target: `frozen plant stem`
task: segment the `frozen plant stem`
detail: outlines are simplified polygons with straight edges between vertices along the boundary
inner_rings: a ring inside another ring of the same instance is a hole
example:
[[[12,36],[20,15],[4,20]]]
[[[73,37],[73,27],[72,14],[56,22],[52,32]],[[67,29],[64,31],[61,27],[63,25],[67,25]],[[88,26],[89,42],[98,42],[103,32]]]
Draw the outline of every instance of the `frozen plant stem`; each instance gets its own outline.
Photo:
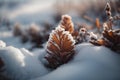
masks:
[[[111,7],[109,3],[107,2],[105,9],[106,10],[106,14],[108,17],[110,21],[112,19],[111,12]]]
[[[111,12],[111,7],[109,3],[107,2],[105,9],[106,10],[106,14],[108,17],[109,23],[108,21],[109,25],[109,28],[112,29],[113,19]]]

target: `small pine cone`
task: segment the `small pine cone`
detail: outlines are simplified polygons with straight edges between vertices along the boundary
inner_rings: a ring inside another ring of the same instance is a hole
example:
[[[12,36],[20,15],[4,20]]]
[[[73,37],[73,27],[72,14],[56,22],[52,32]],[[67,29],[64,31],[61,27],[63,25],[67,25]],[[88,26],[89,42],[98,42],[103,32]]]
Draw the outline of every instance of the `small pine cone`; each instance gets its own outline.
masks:
[[[103,36],[108,40],[114,44],[120,44],[120,30],[108,30],[110,31],[105,31],[103,32]]]
[[[54,30],[53,30],[51,34],[50,35],[49,39],[47,43],[47,53],[48,53],[45,57],[45,58],[48,62],[48,65],[47,66],[54,69],[63,64],[68,62],[73,56],[75,52],[74,53],[75,41],[72,36],[69,32],[64,30],[64,29],[59,26]]]
[[[101,39],[95,40],[90,42],[92,43],[92,44],[100,46],[102,45],[107,47],[115,51],[120,52],[120,30],[104,30],[102,36],[103,34],[103,38]]]
[[[22,34],[22,29],[20,28],[20,24],[16,23],[13,30],[13,35],[16,36],[21,36]]]
[[[78,43],[85,42],[90,42],[92,40],[97,40],[97,35],[96,35],[92,32],[88,32],[86,28],[81,28],[79,31],[78,39]]]
[[[29,39],[29,37],[27,33],[25,32],[23,32],[21,36],[21,39],[22,43],[26,43]]]
[[[79,37],[78,35],[79,39],[79,43],[83,42],[87,42],[87,39],[88,33],[86,28],[81,28],[79,31]]]
[[[70,16],[68,15],[63,15],[62,18],[61,23],[60,21],[60,26],[66,30],[64,31],[69,31],[71,33],[75,32],[74,31],[74,26]]]
[[[115,51],[119,51],[120,53],[120,30],[109,30],[107,31],[103,31],[103,37],[108,41],[111,43],[109,47],[113,50]]]
[[[34,35],[39,33],[40,31],[39,25],[38,27],[36,24],[31,24],[29,29],[28,30],[28,34],[32,36],[34,36]]]
[[[40,29],[36,24],[31,24],[29,30],[28,28],[27,33],[29,37],[32,42],[36,42],[36,38],[37,39],[39,35]]]
[[[103,31],[103,37],[110,41],[110,42],[114,42],[114,32],[113,34],[112,30],[108,30],[110,31]]]

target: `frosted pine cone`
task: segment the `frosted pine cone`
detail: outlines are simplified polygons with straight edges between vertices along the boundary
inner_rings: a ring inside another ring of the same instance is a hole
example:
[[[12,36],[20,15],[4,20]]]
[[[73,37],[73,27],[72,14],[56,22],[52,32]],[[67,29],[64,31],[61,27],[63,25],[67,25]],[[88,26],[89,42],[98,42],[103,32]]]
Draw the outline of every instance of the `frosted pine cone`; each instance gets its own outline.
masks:
[[[102,45],[108,47],[113,50],[116,51],[120,52],[120,30],[104,30],[102,36],[103,34],[103,38],[101,39],[95,40],[97,41],[92,41],[91,43],[95,45],[100,45],[98,46]]]
[[[16,36],[21,36],[22,34],[22,30],[20,26],[22,26],[18,23],[16,23],[13,30],[13,35]]]
[[[87,40],[87,29],[85,28],[81,28],[79,32],[79,37],[80,35],[79,40],[81,42],[86,42]]]
[[[69,32],[64,30],[64,29],[59,26],[54,30],[53,30],[51,34],[50,35],[49,39],[47,43],[47,53],[48,53],[45,58],[46,58],[47,62],[48,60],[48,64],[47,66],[51,68],[56,68],[61,65],[68,62],[71,58],[72,60],[73,55],[75,54],[74,49],[75,45],[75,41],[72,36]]]
[[[73,19],[68,15],[64,15],[63,14],[62,19],[60,23],[60,26],[66,30],[64,31],[69,31],[71,33],[75,32],[74,31],[74,27],[73,23],[71,19]]]

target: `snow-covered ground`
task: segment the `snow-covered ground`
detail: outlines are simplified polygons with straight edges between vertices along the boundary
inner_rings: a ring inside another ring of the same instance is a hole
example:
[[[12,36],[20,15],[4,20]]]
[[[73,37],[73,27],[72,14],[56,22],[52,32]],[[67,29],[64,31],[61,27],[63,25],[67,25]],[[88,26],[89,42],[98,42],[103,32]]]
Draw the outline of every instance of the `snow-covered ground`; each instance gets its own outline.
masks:
[[[48,71],[44,66],[39,60],[39,56],[34,56],[36,55],[32,53],[25,49],[24,48],[20,49],[10,46],[5,47],[4,43],[2,41],[0,44],[1,44],[0,51],[0,57],[4,63],[5,66],[3,67],[5,71],[4,70],[4,74],[13,80],[29,80],[29,79],[45,75],[47,72],[48,74]]]
[[[82,43],[84,44],[80,44],[76,46],[76,51],[77,53],[73,60],[68,63],[63,65],[50,73],[42,77],[35,79],[36,80],[49,80],[47,79],[52,80],[119,80],[120,78],[119,73],[120,75],[120,60],[119,62],[120,58],[120,55],[115,53],[116,52],[113,52],[107,48],[100,46],[102,47],[97,47],[92,45],[88,43]]]
[[[57,80],[119,80],[120,78],[119,73],[120,75],[120,55],[116,53],[105,47],[98,47],[93,45],[89,43],[84,43],[76,45],[75,51],[77,53],[71,61],[63,65],[52,71],[51,71],[45,67],[44,68],[43,61],[42,61],[44,57],[43,55],[47,53],[45,51],[44,49],[37,51],[36,50],[36,54],[34,54],[25,49],[20,49],[10,46],[6,46],[6,48],[2,41],[1,43],[2,47],[0,47],[0,56],[3,61],[5,64],[4,69],[5,67],[5,75],[6,75],[13,79],[18,80]]]

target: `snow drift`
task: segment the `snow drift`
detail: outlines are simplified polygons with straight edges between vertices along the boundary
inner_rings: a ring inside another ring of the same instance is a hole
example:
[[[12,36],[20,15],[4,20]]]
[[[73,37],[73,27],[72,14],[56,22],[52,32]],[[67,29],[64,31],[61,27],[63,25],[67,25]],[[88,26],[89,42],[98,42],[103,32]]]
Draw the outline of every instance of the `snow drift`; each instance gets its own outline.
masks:
[[[114,52],[113,52],[109,49],[102,46],[100,47],[93,46],[92,44],[87,43],[83,43],[76,46],[76,51],[77,55],[75,56],[73,60],[68,63],[61,66],[55,70],[48,74],[42,77],[35,79],[32,80],[119,80],[120,78],[119,73],[120,75],[120,55]]]
[[[5,64],[4,69],[4,75],[8,76],[10,79],[15,80],[28,80],[32,78],[39,77],[37,76],[42,76],[47,73],[48,73],[48,71],[41,63],[37,57],[35,57],[35,55],[31,53],[27,50],[23,48],[24,49],[18,49],[14,47],[10,46],[6,47],[0,47],[0,57],[4,63]]]
[[[36,52],[36,54],[31,53],[27,50],[23,48],[24,49],[21,49],[15,48],[11,46],[5,47],[4,43],[2,48],[1,46],[0,49],[0,57],[3,61],[5,65],[4,68],[4,74],[11,78],[13,80],[119,80],[120,78],[119,73],[120,75],[120,55],[103,46],[99,47],[100,46],[95,46],[89,43],[84,43],[76,45],[75,52],[76,50],[76,54],[73,59],[69,62],[65,64],[50,72],[49,73],[49,69],[45,68],[42,63],[41,63],[45,54],[45,50],[40,50],[40,53]]]

